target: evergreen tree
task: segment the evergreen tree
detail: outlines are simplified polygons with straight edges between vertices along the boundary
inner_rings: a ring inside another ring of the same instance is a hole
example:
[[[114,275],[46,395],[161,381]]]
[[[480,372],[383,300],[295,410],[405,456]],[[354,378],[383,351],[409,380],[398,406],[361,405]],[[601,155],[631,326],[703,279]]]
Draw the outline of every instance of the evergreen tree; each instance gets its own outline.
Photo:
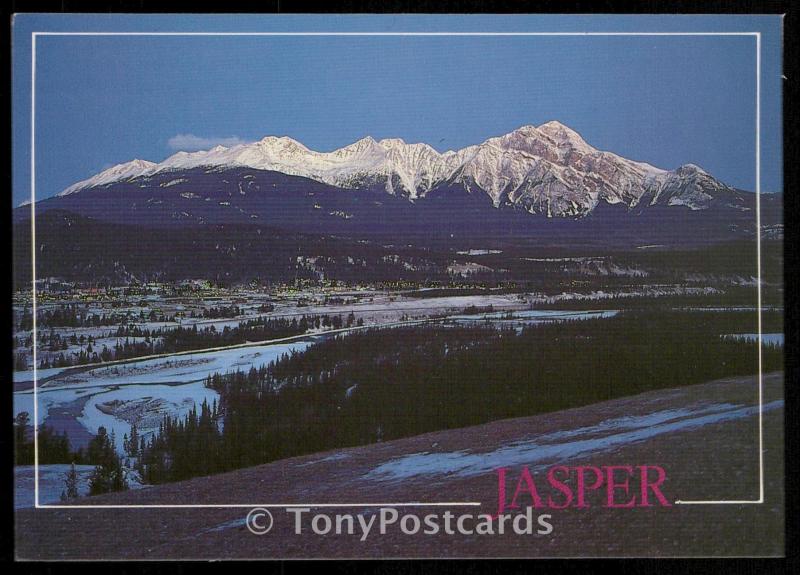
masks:
[[[133,424],[131,428],[131,434],[129,439],[126,434],[123,447],[124,447],[126,454],[132,457],[136,457],[138,454],[140,443],[140,439],[137,428],[136,424]]]
[[[21,412],[15,417],[14,422],[15,461],[19,464],[24,464],[33,459],[32,448],[32,442],[28,443],[26,440],[26,431],[29,424],[29,416],[28,412]]]
[[[101,426],[98,430],[97,436],[92,439],[88,447],[87,456],[89,462],[96,465],[89,482],[91,495],[115,491],[120,491],[128,488],[124,475],[121,459],[116,453],[113,440],[114,432],[109,436],[105,428]]]
[[[78,480],[74,461],[65,477],[65,488],[61,495],[61,500],[65,501],[79,497],[78,486]]]

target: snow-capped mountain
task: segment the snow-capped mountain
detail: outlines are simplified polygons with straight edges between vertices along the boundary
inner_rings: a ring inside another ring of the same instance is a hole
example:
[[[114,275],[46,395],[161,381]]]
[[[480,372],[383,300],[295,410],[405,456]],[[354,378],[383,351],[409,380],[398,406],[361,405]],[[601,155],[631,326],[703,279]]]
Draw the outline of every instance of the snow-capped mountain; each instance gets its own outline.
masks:
[[[440,187],[459,187],[472,194],[485,194],[495,207],[509,206],[552,217],[581,217],[589,214],[600,204],[622,204],[631,208],[653,205],[684,206],[694,210],[704,210],[714,201],[736,208],[737,198],[734,190],[691,163],[669,171],[593,148],[575,131],[555,120],[538,126],[524,126],[509,133],[460,150],[441,153],[425,143],[409,144],[400,139],[373,140],[370,136],[331,152],[317,152],[288,137],[269,136],[257,142],[190,153],[179,152],[160,163],[136,160],[115,166],[64,190],[59,197],[94,188],[106,188],[115,183],[147,182],[150,178],[197,168],[250,168],[306,178],[342,189],[384,188],[387,193],[415,201]]]
[[[132,179],[147,173],[152,169],[156,167],[156,163],[138,159],[121,164],[113,166],[85,180],[76,183],[70,186],[60,193],[59,196],[65,196],[85,189],[102,186],[110,183]]]

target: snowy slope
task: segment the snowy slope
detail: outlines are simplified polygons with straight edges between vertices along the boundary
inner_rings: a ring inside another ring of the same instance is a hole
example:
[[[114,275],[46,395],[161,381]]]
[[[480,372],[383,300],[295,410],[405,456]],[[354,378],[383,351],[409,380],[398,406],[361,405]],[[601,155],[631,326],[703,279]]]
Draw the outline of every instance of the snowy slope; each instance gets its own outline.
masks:
[[[156,168],[157,164],[143,160],[135,159],[131,161],[117,165],[103,171],[88,179],[76,183],[67,188],[58,195],[68,195],[81,190],[89,188],[96,187],[115,182],[128,180],[142,175]]]

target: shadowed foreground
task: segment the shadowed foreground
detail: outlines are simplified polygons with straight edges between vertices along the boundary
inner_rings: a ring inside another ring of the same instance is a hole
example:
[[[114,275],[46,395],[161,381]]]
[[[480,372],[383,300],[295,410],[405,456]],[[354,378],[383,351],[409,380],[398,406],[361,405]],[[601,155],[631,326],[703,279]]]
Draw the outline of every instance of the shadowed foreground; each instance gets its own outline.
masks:
[[[668,500],[757,500],[759,495],[757,377],[749,376],[644,394],[550,414],[500,421],[471,428],[443,431],[385,443],[294,458],[216,476],[78,500],[79,505],[297,504],[366,503],[375,505],[312,509],[307,517],[320,512],[374,515],[382,504],[408,502],[481,502],[480,507],[396,508],[403,513],[495,513],[497,509],[497,468],[510,467],[509,476],[517,477],[522,466],[528,465],[538,481],[551,465],[661,465],[668,474],[662,489]],[[783,472],[783,373],[765,375],[763,400],[765,497],[762,504],[692,505],[608,510],[595,498],[590,509],[536,510],[552,515],[553,532],[548,535],[423,535],[405,535],[395,523],[384,536],[374,531],[362,542],[359,533],[323,536],[312,533],[308,518],[301,536],[294,533],[294,516],[279,507],[271,508],[275,523],[268,535],[252,535],[243,523],[249,508],[115,509],[28,509],[17,512],[16,555],[21,559],[302,558],[313,557],[608,557],[631,556],[776,556],[784,553]]]

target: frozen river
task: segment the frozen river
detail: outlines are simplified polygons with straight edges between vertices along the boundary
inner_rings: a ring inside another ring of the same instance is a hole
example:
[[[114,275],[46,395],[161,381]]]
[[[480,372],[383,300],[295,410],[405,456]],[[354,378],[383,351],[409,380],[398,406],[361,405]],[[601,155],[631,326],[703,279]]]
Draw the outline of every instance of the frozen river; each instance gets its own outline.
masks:
[[[205,379],[212,374],[242,371],[268,364],[284,355],[302,352],[315,341],[318,334],[272,343],[258,344],[146,358],[91,367],[39,371],[36,394],[32,386],[14,391],[14,413],[28,412],[31,423],[36,413],[37,425],[48,425],[58,432],[67,434],[73,449],[85,447],[101,426],[115,434],[117,450],[122,453],[122,439],[136,425],[140,435],[146,436],[157,430],[165,415],[182,417],[205,401],[210,405],[219,400],[217,392],[204,386]],[[452,315],[447,319],[468,323],[478,321],[535,323],[612,317],[619,312],[612,310],[571,311],[567,310],[518,310],[513,312],[494,312],[471,315]],[[424,320],[384,323],[386,329]],[[475,300],[450,297],[458,307]],[[22,385],[24,375],[15,382]],[[347,333],[348,329],[329,331]],[[34,410],[34,395],[38,409]]]
[[[155,431],[165,414],[181,417],[205,400],[210,404],[218,398],[218,393],[204,386],[204,380],[213,373],[223,373],[259,367],[292,352],[301,352],[313,343],[310,338],[291,342],[210,351],[136,361],[93,368],[83,371],[71,370],[40,385],[36,390],[37,412],[37,423],[53,427],[56,431],[67,433],[73,448],[81,447],[103,426],[116,435],[118,451],[122,452],[122,437],[130,433],[132,424],[136,423],[141,434],[146,435]],[[14,413],[27,412],[32,423],[34,414],[34,389],[28,389],[14,392]]]

